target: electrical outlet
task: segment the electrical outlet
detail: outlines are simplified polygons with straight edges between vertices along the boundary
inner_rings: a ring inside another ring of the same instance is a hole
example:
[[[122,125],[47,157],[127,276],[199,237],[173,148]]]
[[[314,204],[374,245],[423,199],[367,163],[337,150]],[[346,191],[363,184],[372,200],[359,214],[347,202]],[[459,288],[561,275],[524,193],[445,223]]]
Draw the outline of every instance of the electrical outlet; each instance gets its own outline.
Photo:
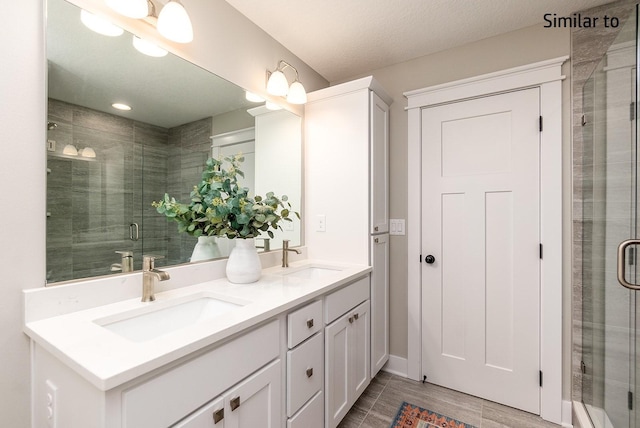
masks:
[[[57,388],[51,380],[46,380],[46,390],[45,394],[46,408],[47,428],[57,428],[57,422],[56,424],[57,414]]]
[[[390,226],[390,235],[405,235],[405,219],[391,219],[389,220]]]
[[[326,215],[317,215],[316,220],[316,231],[319,232],[326,232]]]

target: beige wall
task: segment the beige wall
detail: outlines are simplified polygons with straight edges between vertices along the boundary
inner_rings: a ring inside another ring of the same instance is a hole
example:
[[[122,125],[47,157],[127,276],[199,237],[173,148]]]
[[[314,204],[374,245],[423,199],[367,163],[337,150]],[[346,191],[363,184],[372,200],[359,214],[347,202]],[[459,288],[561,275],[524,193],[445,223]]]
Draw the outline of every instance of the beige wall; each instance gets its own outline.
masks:
[[[407,114],[405,110],[407,103],[404,92],[526,64],[570,54],[570,32],[566,29],[546,29],[538,25],[476,42],[467,45],[362,74],[344,81],[372,74],[393,98],[390,117],[390,178],[390,218],[406,219],[408,198],[420,195],[407,195]],[[570,323],[571,219],[570,108],[570,66],[568,62],[562,67],[567,78],[563,84],[563,211],[563,358],[563,397],[568,400],[571,379],[570,352],[571,334]],[[391,355],[407,358],[407,263],[412,261],[407,261],[407,238],[402,236],[391,236],[390,282],[391,286]]]
[[[3,154],[0,158],[0,193],[3,197],[3,208],[0,212],[0,311],[0,425],[15,428],[30,427],[30,401],[29,342],[22,332],[22,290],[42,286],[45,281],[46,98],[45,87],[44,0],[14,1],[3,5],[3,24],[0,28],[2,66],[0,70],[0,138]],[[194,62],[243,87],[260,93],[264,91],[266,69],[273,69],[279,59],[285,59],[295,65],[300,73],[300,79],[309,91],[325,87],[328,83],[318,74],[222,0],[190,0],[186,6],[193,20],[195,36],[194,43],[184,46],[166,45],[171,51],[180,51]],[[102,0],[73,0],[92,9],[104,8]],[[137,22],[124,20],[119,23],[125,27],[140,29],[140,33],[149,32]]]

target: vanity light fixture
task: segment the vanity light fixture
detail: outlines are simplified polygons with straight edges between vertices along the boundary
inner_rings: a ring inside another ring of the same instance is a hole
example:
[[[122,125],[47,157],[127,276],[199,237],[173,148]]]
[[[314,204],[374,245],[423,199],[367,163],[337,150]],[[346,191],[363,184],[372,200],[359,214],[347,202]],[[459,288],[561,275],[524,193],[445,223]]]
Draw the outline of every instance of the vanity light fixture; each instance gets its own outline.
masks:
[[[80,17],[83,24],[93,31],[106,36],[115,37],[122,35],[124,31],[123,29],[117,26],[112,23],[107,19],[103,17],[95,15],[83,9],[82,8]]]
[[[128,111],[132,110],[131,106],[128,105],[123,103],[113,103],[112,106],[113,108],[124,111]]]
[[[277,96],[286,96],[289,103],[294,104],[305,104],[307,101],[306,91],[300,81],[297,69],[290,64],[283,60],[280,60],[275,71],[273,72],[267,71],[268,80],[267,83],[267,92],[272,95]],[[288,67],[295,71],[295,78],[290,87],[284,71]]]
[[[276,111],[277,110],[281,110],[282,108],[281,106],[276,103],[270,101],[266,101],[265,105],[268,110]]]
[[[168,51],[145,39],[143,39],[137,36],[133,35],[133,45],[135,49],[144,54],[149,56],[156,57],[162,57],[167,55]]]
[[[94,150],[90,147],[85,147],[85,148],[78,150],[78,154],[83,157],[88,158],[96,158],[96,154]]]
[[[180,43],[190,43],[193,39],[193,28],[189,17],[183,5],[177,0],[170,0],[162,9],[158,17],[157,26],[159,33],[169,40]]]
[[[144,18],[148,16],[148,0],[106,0],[106,4],[112,9],[118,13],[122,15],[130,18],[139,19]]]

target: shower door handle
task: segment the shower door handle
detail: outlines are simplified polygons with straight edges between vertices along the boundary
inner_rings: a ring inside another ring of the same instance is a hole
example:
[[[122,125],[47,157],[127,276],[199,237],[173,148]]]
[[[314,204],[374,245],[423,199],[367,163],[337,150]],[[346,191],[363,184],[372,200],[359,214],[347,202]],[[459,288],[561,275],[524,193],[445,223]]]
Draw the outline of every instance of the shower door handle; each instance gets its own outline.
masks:
[[[617,256],[617,278],[619,283],[623,286],[629,289],[634,290],[640,290],[640,285],[632,284],[626,281],[625,275],[626,267],[626,261],[625,252],[627,247],[631,245],[640,245],[640,239],[629,239],[621,242],[618,247]]]
[[[133,241],[138,241],[139,239],[139,227],[137,223],[132,223],[129,225],[130,231],[130,240]]]

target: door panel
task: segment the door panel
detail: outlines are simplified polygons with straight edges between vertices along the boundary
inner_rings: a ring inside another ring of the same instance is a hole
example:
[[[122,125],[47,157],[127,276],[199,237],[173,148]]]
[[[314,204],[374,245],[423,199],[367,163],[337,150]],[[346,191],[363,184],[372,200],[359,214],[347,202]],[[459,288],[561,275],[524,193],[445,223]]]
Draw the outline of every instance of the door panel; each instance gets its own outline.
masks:
[[[422,266],[423,357],[422,366],[428,381],[539,414],[539,244],[539,90],[535,88],[424,109],[422,115],[423,220],[422,253],[434,256],[435,261]]]

